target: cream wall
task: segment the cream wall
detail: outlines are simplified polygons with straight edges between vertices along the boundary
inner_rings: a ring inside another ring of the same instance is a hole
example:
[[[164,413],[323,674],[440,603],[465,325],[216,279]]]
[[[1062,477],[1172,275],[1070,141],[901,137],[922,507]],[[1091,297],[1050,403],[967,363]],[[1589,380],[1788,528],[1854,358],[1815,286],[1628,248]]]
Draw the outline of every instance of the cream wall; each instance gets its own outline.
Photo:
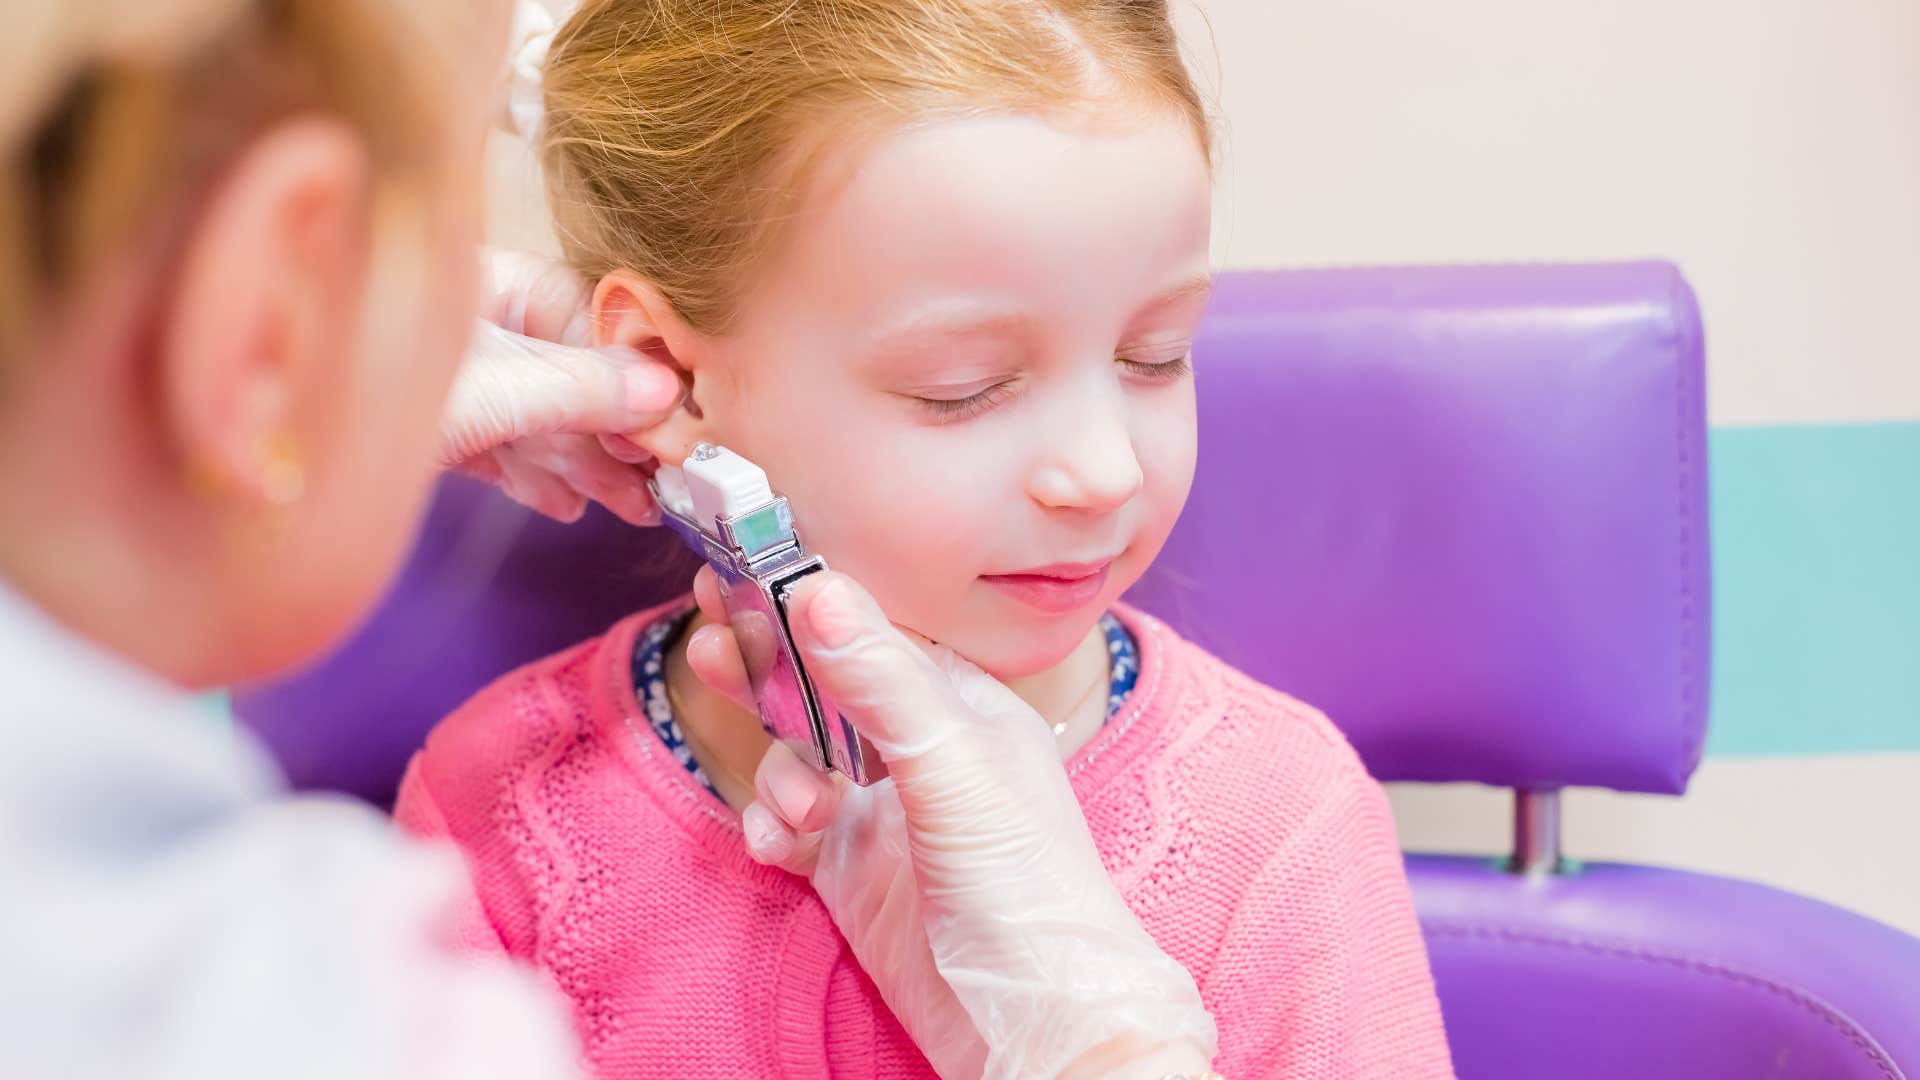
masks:
[[[1920,418],[1920,4],[1910,0],[1339,0],[1319,4],[1266,0],[1175,0],[1193,55],[1217,89],[1226,123],[1216,235],[1222,263],[1231,266],[1663,256],[1678,261],[1701,294],[1713,360],[1709,410],[1716,425]]]

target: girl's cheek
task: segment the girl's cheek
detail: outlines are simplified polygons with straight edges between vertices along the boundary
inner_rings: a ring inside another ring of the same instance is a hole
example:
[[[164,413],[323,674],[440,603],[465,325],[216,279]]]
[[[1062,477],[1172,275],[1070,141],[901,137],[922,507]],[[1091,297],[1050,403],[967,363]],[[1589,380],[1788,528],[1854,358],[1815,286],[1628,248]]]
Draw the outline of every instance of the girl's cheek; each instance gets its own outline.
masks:
[[[842,555],[828,554],[830,562],[867,582],[890,615],[926,632],[943,631],[957,594],[970,586],[974,576],[989,569],[981,564],[988,537],[1007,520],[1004,508],[995,517],[996,501],[984,479],[989,467],[952,440],[935,442],[902,431],[880,452],[857,480],[821,494],[837,508],[831,534]]]
[[[923,573],[952,553],[942,547],[956,523],[948,515],[966,496],[931,474],[939,466],[882,410],[852,406],[852,397],[845,396],[832,414],[796,413],[783,408],[762,419],[762,429],[745,433],[744,441],[757,448],[776,490],[790,497],[801,533],[807,545],[872,588],[883,588],[885,580],[903,574]]]
[[[1137,414],[1134,429],[1135,446],[1144,477],[1143,495],[1150,503],[1148,517],[1168,528],[1183,506],[1191,487],[1197,459],[1197,432],[1190,390],[1184,399],[1166,403],[1166,408],[1145,410]]]

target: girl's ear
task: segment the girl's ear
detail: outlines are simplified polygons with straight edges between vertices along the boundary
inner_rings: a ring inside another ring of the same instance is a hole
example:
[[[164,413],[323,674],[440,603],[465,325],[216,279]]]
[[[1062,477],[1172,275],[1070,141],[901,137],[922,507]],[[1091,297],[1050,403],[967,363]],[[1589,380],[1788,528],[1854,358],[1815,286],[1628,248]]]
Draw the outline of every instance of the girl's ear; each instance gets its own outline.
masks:
[[[686,388],[681,407],[661,423],[646,431],[630,433],[628,437],[664,463],[676,464],[685,459],[697,442],[714,440],[711,421],[702,405],[703,398],[710,398],[716,373],[707,361],[699,338],[655,286],[630,270],[620,269],[605,275],[595,286],[591,300],[594,345],[623,345],[676,372]]]

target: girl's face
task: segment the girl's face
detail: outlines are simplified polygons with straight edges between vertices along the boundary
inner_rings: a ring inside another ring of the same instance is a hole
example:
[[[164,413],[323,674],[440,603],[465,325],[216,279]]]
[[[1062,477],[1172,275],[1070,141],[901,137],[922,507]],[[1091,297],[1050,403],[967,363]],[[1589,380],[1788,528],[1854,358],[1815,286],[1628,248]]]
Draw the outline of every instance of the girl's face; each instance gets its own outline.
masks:
[[[1195,412],[1188,353],[1208,297],[1210,171],[1191,127],[1172,114],[1123,129],[1037,116],[968,117],[891,134],[805,192],[777,247],[759,265],[727,334],[703,340],[690,365],[710,436],[761,464],[793,504],[805,543],[869,587],[893,619],[955,649],[1002,678],[1021,678],[1060,663],[1083,638],[1096,617],[1141,575],[1163,545],[1188,494],[1195,461]]]

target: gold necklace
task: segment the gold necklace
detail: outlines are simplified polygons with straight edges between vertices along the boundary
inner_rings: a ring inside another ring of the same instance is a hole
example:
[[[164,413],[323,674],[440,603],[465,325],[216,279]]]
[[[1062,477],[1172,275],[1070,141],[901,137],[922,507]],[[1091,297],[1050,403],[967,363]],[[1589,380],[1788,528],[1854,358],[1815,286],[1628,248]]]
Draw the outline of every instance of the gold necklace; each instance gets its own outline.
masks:
[[[697,747],[711,750],[693,735],[693,725],[687,720],[691,715],[682,702],[671,677],[670,665],[663,663],[661,677],[673,714],[680,725],[682,735],[689,744],[690,752]],[[1062,719],[1049,725],[1055,738],[1063,736],[1076,715],[1100,687],[1111,683],[1104,655],[1092,681],[1065,712]],[[731,769],[721,769],[717,754],[709,753],[707,757],[714,762],[717,771],[739,786],[751,790],[755,785]]]
[[[1050,725],[1055,738],[1064,735],[1072,720],[1089,699],[1101,686],[1109,683],[1108,671],[1104,661],[1096,674],[1096,678],[1063,715],[1063,719]]]

